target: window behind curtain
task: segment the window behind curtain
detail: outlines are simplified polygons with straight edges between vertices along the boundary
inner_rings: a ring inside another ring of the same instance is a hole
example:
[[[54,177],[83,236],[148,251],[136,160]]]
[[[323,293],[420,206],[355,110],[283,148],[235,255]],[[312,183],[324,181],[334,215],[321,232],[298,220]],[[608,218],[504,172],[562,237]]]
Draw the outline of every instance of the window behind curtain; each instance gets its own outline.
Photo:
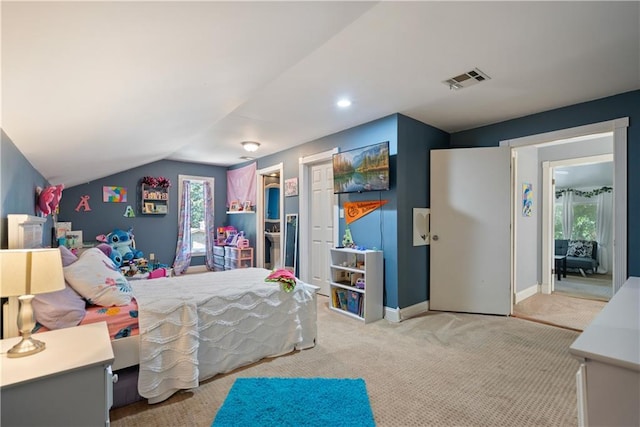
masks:
[[[576,240],[586,240],[593,241],[597,240],[596,226],[597,214],[597,206],[596,202],[581,202],[577,203],[573,202],[573,208],[574,214],[571,235],[571,239]],[[562,203],[559,203],[557,198],[554,208],[554,239],[563,239],[562,215],[563,207]]]
[[[213,192],[214,184],[214,178],[208,177],[179,175],[179,191],[182,192],[182,181],[189,180],[191,184],[190,189],[191,213],[191,256],[206,256],[205,238],[206,226],[205,228],[204,182],[209,181]],[[181,193],[178,198],[181,199]]]
[[[572,231],[572,240],[586,240],[593,241],[597,240],[596,228],[597,212],[597,204],[594,202],[590,202],[586,203],[573,203],[574,217]]]

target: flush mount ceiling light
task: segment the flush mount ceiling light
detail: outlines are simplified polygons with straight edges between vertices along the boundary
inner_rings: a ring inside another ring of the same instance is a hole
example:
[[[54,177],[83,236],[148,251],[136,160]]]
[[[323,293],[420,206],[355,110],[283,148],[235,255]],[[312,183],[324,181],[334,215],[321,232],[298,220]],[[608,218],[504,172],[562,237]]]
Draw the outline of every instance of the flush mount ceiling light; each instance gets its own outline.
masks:
[[[245,150],[249,152],[256,152],[260,145],[258,142],[252,141],[243,141],[242,144]]]
[[[352,102],[349,99],[343,98],[339,100],[338,100],[336,104],[338,107],[342,108],[346,108],[350,106],[351,106]]]
[[[458,90],[490,79],[490,77],[481,71],[477,67],[472,70],[454,77],[448,79],[442,82],[443,83],[448,86],[450,90]]]

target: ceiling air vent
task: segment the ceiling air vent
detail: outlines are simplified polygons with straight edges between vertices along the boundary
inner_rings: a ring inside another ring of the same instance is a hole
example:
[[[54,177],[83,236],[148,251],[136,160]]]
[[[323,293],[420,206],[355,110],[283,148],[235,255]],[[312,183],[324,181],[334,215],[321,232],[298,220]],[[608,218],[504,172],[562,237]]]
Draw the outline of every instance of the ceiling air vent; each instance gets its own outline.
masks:
[[[490,80],[490,77],[481,71],[477,67],[472,70],[454,77],[448,79],[442,82],[446,85],[452,90],[457,90],[471,86],[486,80]]]

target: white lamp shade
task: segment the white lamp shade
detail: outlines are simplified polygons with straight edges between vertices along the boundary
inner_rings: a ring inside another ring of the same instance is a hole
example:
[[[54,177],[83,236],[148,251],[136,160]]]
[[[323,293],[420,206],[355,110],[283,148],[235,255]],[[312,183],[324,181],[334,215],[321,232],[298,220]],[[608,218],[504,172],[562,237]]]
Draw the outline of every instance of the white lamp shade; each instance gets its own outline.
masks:
[[[44,293],[65,289],[65,283],[60,250],[48,248],[46,249],[30,249],[0,250],[0,296],[5,297]]]

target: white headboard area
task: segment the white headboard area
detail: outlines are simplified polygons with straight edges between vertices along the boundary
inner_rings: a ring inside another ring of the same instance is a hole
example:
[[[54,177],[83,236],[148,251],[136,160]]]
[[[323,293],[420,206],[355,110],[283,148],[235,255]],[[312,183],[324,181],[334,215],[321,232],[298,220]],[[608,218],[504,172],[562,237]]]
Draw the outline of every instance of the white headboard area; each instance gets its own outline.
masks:
[[[43,247],[43,229],[46,222],[46,218],[24,214],[8,214],[8,245],[9,249],[26,249]]]
[[[24,214],[7,214],[8,222],[8,249],[26,249],[43,247],[43,231],[46,218]],[[3,321],[3,338],[15,337],[19,335],[17,323],[19,304],[17,297],[10,297],[3,305],[2,309]]]

